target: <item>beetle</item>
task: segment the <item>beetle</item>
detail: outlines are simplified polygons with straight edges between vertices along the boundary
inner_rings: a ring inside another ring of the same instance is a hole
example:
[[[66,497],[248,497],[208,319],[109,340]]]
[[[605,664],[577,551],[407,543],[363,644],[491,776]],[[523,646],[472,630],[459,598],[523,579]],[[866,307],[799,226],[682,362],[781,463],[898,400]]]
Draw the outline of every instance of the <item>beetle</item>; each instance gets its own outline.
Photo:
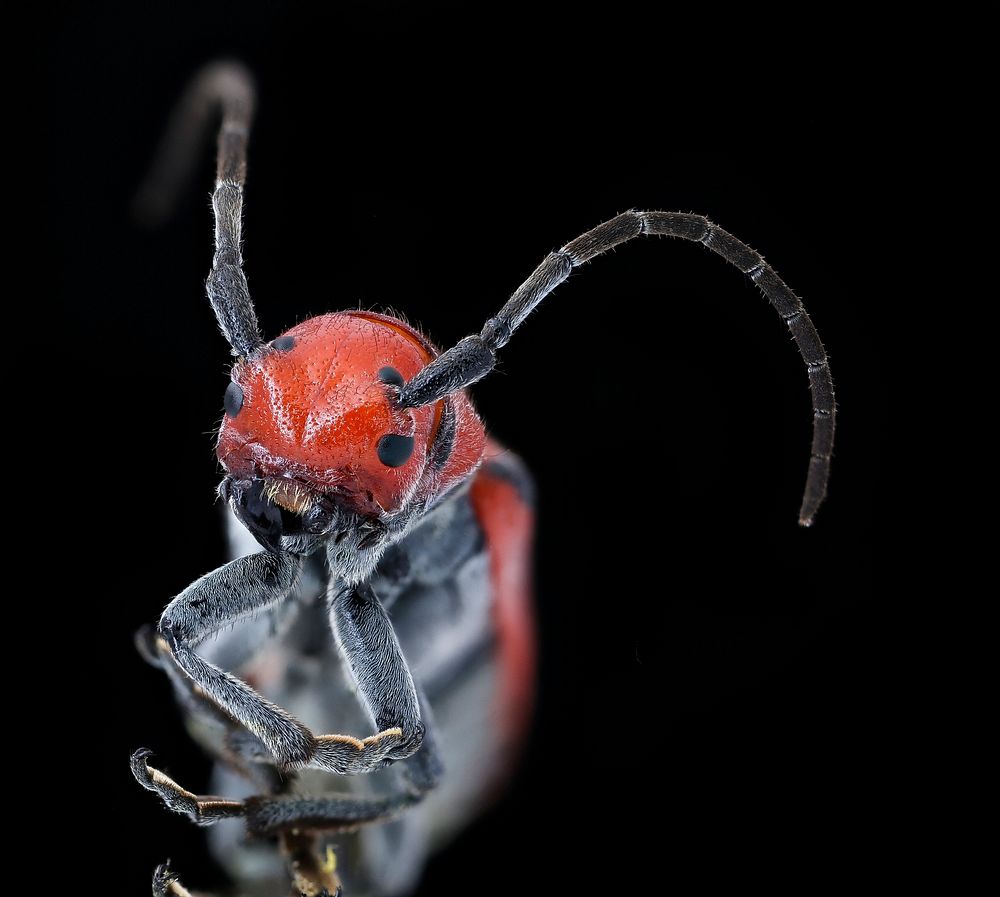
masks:
[[[503,780],[523,739],[531,709],[535,656],[531,602],[532,478],[518,458],[489,439],[466,389],[494,369],[499,351],[536,306],[578,266],[638,236],[670,236],[700,243],[748,275],[783,318],[807,366],[813,409],[813,440],[799,523],[810,526],[825,496],[836,421],[833,385],[825,350],[802,304],[759,254],[699,214],[626,211],[550,253],[482,330],[442,353],[421,333],[398,317],[361,310],[328,313],[306,320],[269,342],[262,338],[242,267],[241,234],[247,146],[255,102],[251,75],[237,63],[215,63],[198,74],[187,91],[145,196],[152,205],[179,176],[191,133],[220,112],[214,209],[215,255],[205,288],[234,358],[217,445],[234,559],[197,580],[169,603],[157,623],[136,637],[142,656],[168,674],[193,736],[217,759],[216,784],[226,797],[194,795],[149,763],[151,751],[141,748],[132,755],[131,770],[168,808],[212,828],[213,852],[247,891],[273,893],[291,881],[301,895],[409,893],[434,847],[464,827]],[[178,896],[188,893],[166,864],[154,873],[153,894]]]

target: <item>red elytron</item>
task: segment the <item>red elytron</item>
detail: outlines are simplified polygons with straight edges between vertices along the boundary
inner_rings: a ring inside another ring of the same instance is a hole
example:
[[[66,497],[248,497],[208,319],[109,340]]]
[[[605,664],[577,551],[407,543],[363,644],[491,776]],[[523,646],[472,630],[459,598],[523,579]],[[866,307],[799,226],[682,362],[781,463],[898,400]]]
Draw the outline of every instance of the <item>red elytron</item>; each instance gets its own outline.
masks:
[[[536,635],[531,584],[531,548],[534,529],[534,512],[516,486],[487,464],[475,477],[470,491],[472,504],[487,541],[492,591],[491,613],[498,641],[497,648],[500,667],[500,686],[497,692],[495,717],[504,737],[504,749],[510,758],[517,752],[528,725],[534,704],[536,661]],[[503,449],[491,442],[486,453],[498,457]]]

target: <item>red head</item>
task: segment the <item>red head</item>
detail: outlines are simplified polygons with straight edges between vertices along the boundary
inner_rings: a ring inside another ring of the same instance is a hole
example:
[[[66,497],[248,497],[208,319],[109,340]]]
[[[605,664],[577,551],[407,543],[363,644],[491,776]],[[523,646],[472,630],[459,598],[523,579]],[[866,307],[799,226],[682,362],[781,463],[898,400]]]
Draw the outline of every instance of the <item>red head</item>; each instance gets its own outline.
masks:
[[[231,486],[241,484],[245,491],[257,483],[254,501],[285,510],[284,533],[289,533],[289,515],[304,515],[320,501],[336,505],[364,518],[384,518],[419,502],[426,504],[466,477],[479,463],[485,444],[484,430],[467,397],[460,392],[427,406],[401,409],[395,401],[399,388],[438,355],[433,346],[410,326],[394,318],[367,312],[343,312],[323,315],[303,322],[239,362],[233,369],[217,451]],[[241,516],[264,545],[276,546],[277,511],[269,513],[270,527]]]

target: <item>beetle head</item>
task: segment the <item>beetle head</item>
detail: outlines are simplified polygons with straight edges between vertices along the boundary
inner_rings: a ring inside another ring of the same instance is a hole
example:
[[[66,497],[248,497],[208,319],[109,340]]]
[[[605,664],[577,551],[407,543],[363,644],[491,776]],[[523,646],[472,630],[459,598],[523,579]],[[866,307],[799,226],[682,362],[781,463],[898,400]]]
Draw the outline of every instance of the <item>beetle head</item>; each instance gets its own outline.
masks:
[[[442,433],[446,415],[456,416],[445,400],[421,408],[400,409],[395,401],[399,387],[436,356],[434,348],[416,331],[395,318],[364,312],[342,312],[309,319],[235,365],[225,399],[225,413],[216,451],[227,476],[221,491],[241,520],[266,548],[277,550],[283,536],[329,534],[346,520],[376,525],[405,510],[415,498],[428,498],[442,487],[439,438],[446,434],[455,448],[455,419],[450,420],[451,434]],[[481,457],[485,436],[466,398],[462,397],[463,431],[457,472],[467,476]]]

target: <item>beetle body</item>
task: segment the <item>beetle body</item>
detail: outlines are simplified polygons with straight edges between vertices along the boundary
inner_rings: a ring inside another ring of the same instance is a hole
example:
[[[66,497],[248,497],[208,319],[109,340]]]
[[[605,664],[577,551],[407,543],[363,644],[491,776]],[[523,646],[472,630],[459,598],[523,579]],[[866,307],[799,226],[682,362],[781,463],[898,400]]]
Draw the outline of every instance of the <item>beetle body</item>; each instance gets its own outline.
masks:
[[[667,236],[700,243],[752,278],[784,321],[806,363],[813,406],[813,441],[799,521],[808,527],[825,496],[837,409],[825,350],[802,304],[759,254],[700,214],[653,211],[623,212],[549,254],[482,329],[443,352],[399,318],[362,311],[330,313],[305,321],[269,343],[262,338],[242,267],[242,212],[247,142],[254,101],[251,78],[239,65],[217,64],[200,73],[182,103],[173,138],[177,152],[188,151],[191,121],[202,121],[213,104],[222,109],[215,192],[215,254],[206,289],[220,328],[237,359],[225,397],[217,454],[225,474],[218,491],[228,507],[233,559],[179,593],[139,641],[140,651],[170,677],[194,735],[217,760],[218,797],[193,794],[146,761],[152,751],[140,748],[132,757],[132,774],[169,808],[213,829],[215,853],[249,895],[274,895],[288,878],[304,897],[330,897],[345,884],[351,896],[391,897],[411,892],[430,853],[471,819],[500,782],[524,734],[532,703],[535,655],[530,595],[531,481],[517,457],[490,443],[465,390],[495,368],[498,353],[541,301],[577,268],[631,238]],[[164,866],[154,876],[155,897],[186,893]],[[186,169],[165,152],[163,174]]]
[[[531,482],[521,461],[492,444],[483,463],[383,555],[372,576],[372,585],[389,612],[403,651],[433,710],[444,772],[440,784],[423,802],[388,824],[329,835],[345,894],[403,895],[413,888],[429,855],[460,830],[496,791],[509,769],[524,735],[531,702],[535,650],[531,607],[530,544],[532,535]],[[330,574],[322,555],[314,555],[291,602],[277,614],[241,623],[202,649],[205,657],[242,678],[317,731],[362,731],[369,724],[348,670],[329,633],[326,602]],[[212,852],[248,894],[281,894],[288,881],[283,861],[267,840],[247,840],[242,820],[224,821],[210,830]],[[311,795],[346,793],[369,798],[399,786],[399,770],[392,767],[370,775],[338,779],[316,771],[300,774],[292,790]],[[224,762],[216,767],[212,791],[245,799],[260,791],[261,784]],[[224,755],[228,728],[195,712],[191,728],[211,753]],[[233,557],[260,550],[231,511],[226,524]],[[250,645],[263,646],[251,660],[239,663]]]
[[[433,345],[401,319],[367,312],[341,312],[311,318],[234,364],[216,451],[226,475],[219,490],[228,503],[227,524],[233,564],[265,549],[303,559],[293,588],[280,605],[236,622],[202,647],[199,655],[220,670],[229,671],[314,731],[361,731],[370,725],[370,709],[358,699],[356,678],[344,660],[342,644],[330,637],[330,599],[344,583],[365,582],[388,612],[403,656],[434,717],[437,763],[449,772],[419,804],[374,826],[322,823],[313,850],[333,849],[347,894],[398,895],[411,891],[430,853],[466,824],[499,785],[525,732],[533,691],[534,631],[530,602],[531,480],[516,456],[487,441],[483,426],[464,391],[419,410],[399,409],[394,401],[399,385],[439,355]],[[363,802],[407,790],[399,769],[388,767],[342,780],[306,767],[293,777],[254,764],[252,757],[260,748],[192,694],[189,681],[172,670],[169,647],[161,637],[146,650],[170,671],[191,730],[208,752],[222,759],[215,772],[217,792],[250,803],[260,791]],[[244,820],[224,820],[211,831],[215,855],[248,894],[274,893],[288,872],[266,837],[247,841]],[[402,440],[404,451],[385,451],[386,438]],[[255,834],[267,837],[275,826],[259,823]]]

